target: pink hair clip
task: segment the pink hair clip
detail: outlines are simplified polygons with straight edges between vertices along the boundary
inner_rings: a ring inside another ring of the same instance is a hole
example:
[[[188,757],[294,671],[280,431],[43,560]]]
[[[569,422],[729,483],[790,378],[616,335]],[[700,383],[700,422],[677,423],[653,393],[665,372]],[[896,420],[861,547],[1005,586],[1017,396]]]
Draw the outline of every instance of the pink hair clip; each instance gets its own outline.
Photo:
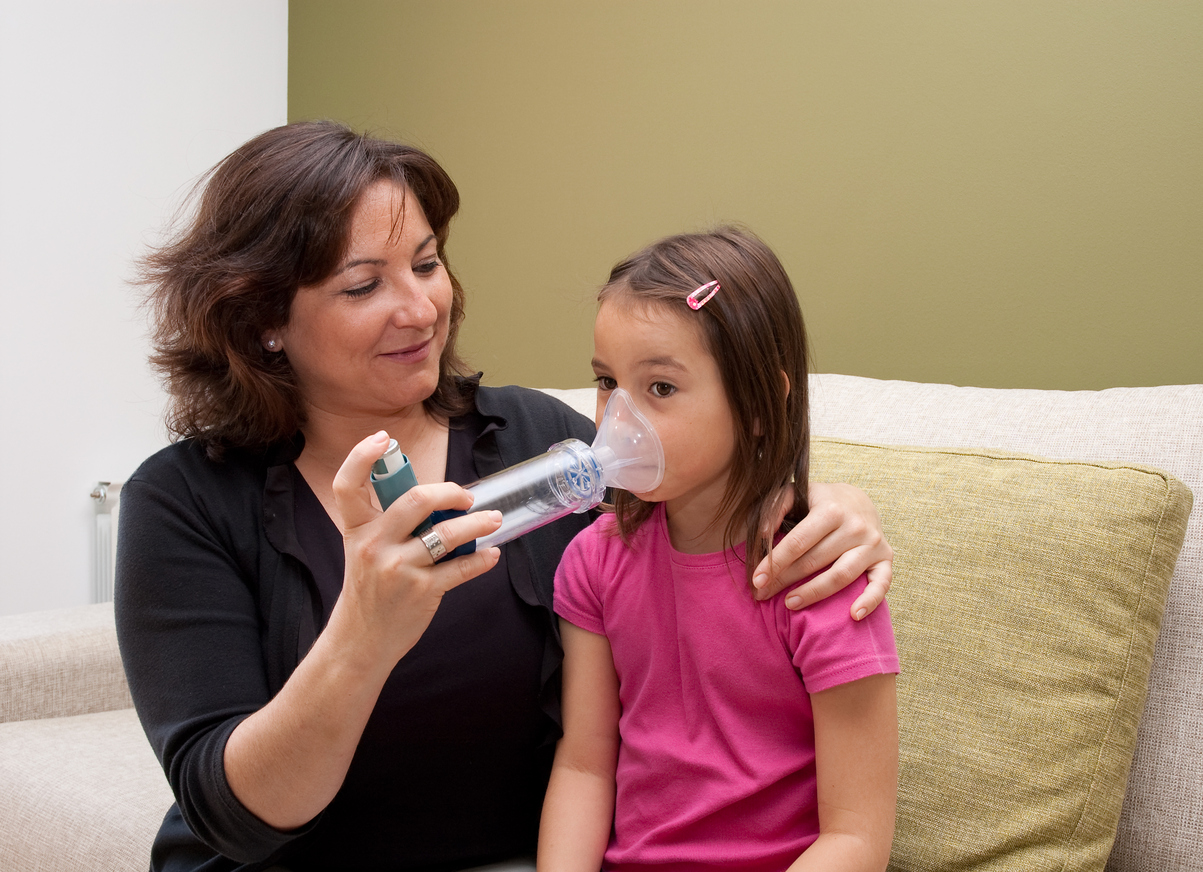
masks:
[[[708,302],[717,293],[721,286],[718,281],[711,281],[702,285],[696,289],[687,296],[687,303],[692,310],[698,310]]]

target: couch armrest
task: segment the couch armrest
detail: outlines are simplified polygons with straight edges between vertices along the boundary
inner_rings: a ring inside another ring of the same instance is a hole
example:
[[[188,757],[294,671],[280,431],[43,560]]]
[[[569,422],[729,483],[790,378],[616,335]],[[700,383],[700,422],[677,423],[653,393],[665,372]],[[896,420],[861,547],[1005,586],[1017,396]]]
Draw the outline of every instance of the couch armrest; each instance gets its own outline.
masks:
[[[0,722],[70,716],[133,707],[117,645],[112,603],[93,605],[0,617]]]

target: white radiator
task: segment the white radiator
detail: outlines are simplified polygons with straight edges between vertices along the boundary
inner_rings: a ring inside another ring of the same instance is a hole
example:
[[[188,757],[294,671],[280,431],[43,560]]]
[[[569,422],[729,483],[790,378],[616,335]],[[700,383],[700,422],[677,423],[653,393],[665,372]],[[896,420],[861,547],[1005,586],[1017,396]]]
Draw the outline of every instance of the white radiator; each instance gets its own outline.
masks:
[[[94,566],[93,573],[93,603],[110,602],[113,598],[119,500],[122,482],[108,482],[102,481],[97,483],[91,493],[95,510]]]

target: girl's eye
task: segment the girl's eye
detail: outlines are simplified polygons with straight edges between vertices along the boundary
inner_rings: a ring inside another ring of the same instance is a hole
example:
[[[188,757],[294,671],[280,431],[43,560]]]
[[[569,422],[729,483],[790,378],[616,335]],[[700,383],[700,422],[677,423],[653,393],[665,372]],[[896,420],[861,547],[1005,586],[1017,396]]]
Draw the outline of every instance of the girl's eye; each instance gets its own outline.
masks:
[[[671,384],[664,382],[657,382],[652,385],[650,389],[653,395],[659,398],[667,398],[677,391],[676,387]]]
[[[359,298],[367,295],[377,288],[380,283],[378,279],[374,279],[366,284],[349,289],[343,292],[345,296],[352,298]]]
[[[424,261],[415,267],[414,272],[420,275],[426,276],[434,273],[442,263],[436,258],[430,260]]]
[[[594,379],[600,390],[609,392],[613,390],[618,386],[614,378],[606,376],[599,376]]]

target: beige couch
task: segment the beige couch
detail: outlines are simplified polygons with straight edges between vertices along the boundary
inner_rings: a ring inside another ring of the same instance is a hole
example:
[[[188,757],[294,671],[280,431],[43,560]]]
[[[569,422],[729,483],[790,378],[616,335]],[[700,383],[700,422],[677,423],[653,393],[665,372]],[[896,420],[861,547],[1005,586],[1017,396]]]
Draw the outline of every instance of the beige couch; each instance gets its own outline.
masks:
[[[811,380],[816,477],[854,480],[874,495],[897,553],[895,587],[890,599],[904,664],[899,683],[903,759],[894,869],[1108,869],[1117,872],[1203,870],[1203,509],[1190,510],[1191,491],[1203,495],[1203,385],[1078,392],[991,390],[824,375]],[[149,845],[172,796],[134,716],[120,667],[109,604],[0,618],[0,871],[147,869]],[[554,392],[591,414],[591,391]],[[878,446],[962,446],[937,450]]]

